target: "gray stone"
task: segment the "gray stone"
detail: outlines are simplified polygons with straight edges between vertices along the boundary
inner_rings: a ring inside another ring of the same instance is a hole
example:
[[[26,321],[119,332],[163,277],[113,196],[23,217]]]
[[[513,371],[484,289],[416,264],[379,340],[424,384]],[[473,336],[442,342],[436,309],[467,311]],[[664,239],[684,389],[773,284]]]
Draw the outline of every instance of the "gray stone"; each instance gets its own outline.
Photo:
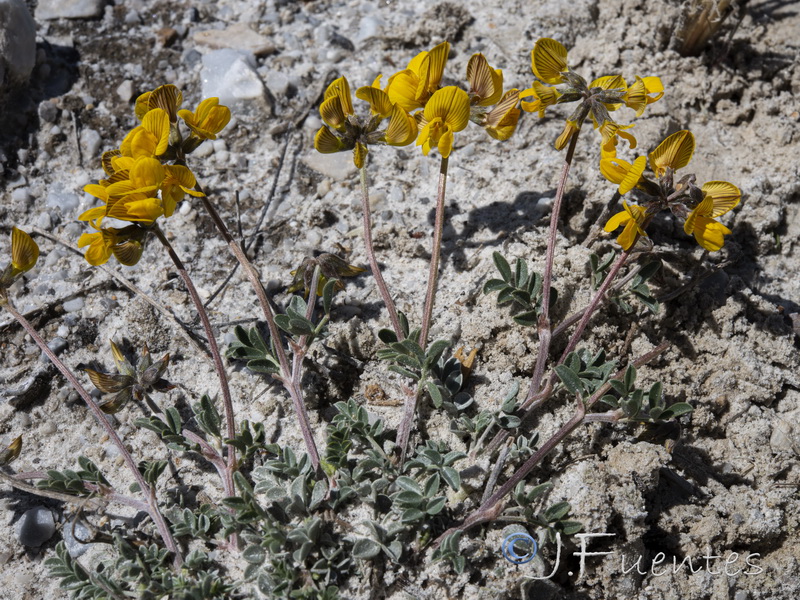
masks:
[[[97,18],[103,15],[105,3],[106,4],[105,0],[39,0],[35,14],[38,19],[49,20],[63,18],[75,19],[88,18]]]
[[[53,536],[56,530],[55,522],[51,511],[43,506],[39,506],[26,511],[22,517],[17,523],[16,528],[16,534],[20,543],[28,547],[39,547]]]
[[[35,64],[36,54],[35,34],[36,35],[35,23],[23,0],[0,0],[0,87],[7,78],[12,85],[27,82]]]
[[[55,104],[49,100],[45,100],[40,103],[38,107],[38,115],[41,120],[48,123],[55,123],[59,116],[59,110]]]
[[[92,536],[91,531],[82,523],[79,521],[74,523],[69,523],[64,526],[62,532],[63,538],[67,549],[71,557],[77,558],[84,554],[89,549]]]

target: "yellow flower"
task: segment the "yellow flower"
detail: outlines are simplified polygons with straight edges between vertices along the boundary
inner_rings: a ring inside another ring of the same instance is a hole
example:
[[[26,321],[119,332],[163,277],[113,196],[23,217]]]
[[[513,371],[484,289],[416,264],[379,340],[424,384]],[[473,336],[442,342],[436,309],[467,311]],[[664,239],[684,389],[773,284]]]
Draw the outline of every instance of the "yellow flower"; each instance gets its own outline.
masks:
[[[16,227],[12,227],[11,242],[11,277],[29,271],[36,263],[39,256],[39,247],[29,234]]]
[[[332,82],[326,90],[322,104],[320,106],[320,114],[324,122],[329,126],[339,131],[345,131],[347,118],[354,115],[349,84],[346,78],[342,76]]]
[[[454,133],[462,130],[467,126],[470,114],[470,105],[468,93],[454,86],[447,86],[433,94],[425,107],[420,119],[420,132],[416,145],[421,145],[423,154],[428,155],[432,147],[437,147],[442,157],[447,158],[453,149]]]
[[[498,103],[503,95],[503,77],[502,70],[498,69],[493,69],[483,55],[479,53],[472,56],[468,62],[466,75],[470,88],[470,92],[471,102],[480,106],[491,106]]]
[[[406,69],[393,75],[389,79],[386,89],[391,101],[399,105],[408,112],[424,107],[431,97],[439,88],[444,69],[450,50],[450,43],[443,42],[429,51],[420,52],[408,65]]]
[[[545,83],[554,84],[565,83],[562,73],[568,71],[567,60],[567,50],[563,45],[555,40],[548,38],[540,38],[535,44],[531,54],[531,62],[533,74]]]
[[[202,100],[193,114],[190,110],[182,110],[178,111],[178,115],[182,118],[195,136],[203,140],[215,140],[219,132],[229,123],[231,116],[230,109],[226,106],[220,105],[218,97],[212,97]]]
[[[724,243],[724,235],[729,235],[732,231],[714,219],[728,212],[738,205],[741,197],[741,192],[735,185],[722,181],[713,181],[702,185],[703,199],[687,217],[684,227],[685,234],[693,235],[700,246],[711,252],[719,251]]]
[[[89,224],[98,231],[94,233],[85,233],[80,236],[77,244],[79,248],[89,246],[84,256],[87,262],[94,266],[105,264],[109,259],[112,254],[112,247],[117,243],[116,234],[116,229],[112,228],[101,228],[93,222]]]
[[[137,158],[128,173],[128,178],[109,185],[105,190],[109,197],[124,197],[134,194],[142,194],[147,195],[155,193],[160,187],[165,177],[165,168],[158,159],[142,156]]]
[[[483,125],[489,135],[494,138],[503,141],[507,140],[514,132],[516,128],[520,114],[520,110],[516,108],[519,97],[519,93],[515,88],[505,93],[498,103],[485,115]]]
[[[185,193],[195,197],[203,197],[205,194],[194,189],[197,180],[191,170],[184,166],[180,165],[164,165],[165,175],[161,187],[161,194],[165,217],[169,217],[173,214],[177,204],[183,200]]]
[[[387,93],[379,88],[379,76],[372,85],[359,88],[356,93],[357,97],[369,103],[371,118],[364,124],[356,118],[352,103],[349,83],[345,77],[340,77],[330,84],[325,93],[325,97],[320,107],[320,115],[325,123],[315,135],[314,146],[320,153],[332,153],[353,149],[354,163],[359,169],[364,166],[368,152],[367,144],[382,143],[397,146],[404,146],[413,142],[416,138],[418,130],[416,120],[411,116],[398,104],[393,104]],[[386,130],[379,131],[378,127],[386,117],[390,119]]]
[[[395,103],[392,107],[389,123],[381,141],[394,146],[405,146],[415,141],[418,134],[418,127],[416,119]]]
[[[110,228],[100,228],[96,222],[89,223],[97,232],[82,234],[78,241],[78,248],[89,246],[84,256],[88,263],[94,266],[105,264],[113,254],[122,265],[132,266],[140,261],[144,246],[143,242],[146,232],[137,225],[128,226],[122,229]]]
[[[181,105],[183,100],[182,92],[175,86],[171,84],[167,84],[159,87],[152,91],[146,92],[140,95],[137,99],[135,105],[135,113],[140,122],[151,109],[160,108],[166,112],[171,123],[177,122],[177,112]]]
[[[135,128],[126,136],[121,145],[120,150],[122,155],[135,158],[142,156],[154,157],[164,154],[168,147],[170,132],[169,114],[161,108],[154,108],[143,116],[141,125]]]
[[[695,142],[694,137],[690,131],[686,130],[681,130],[669,136],[665,139],[650,153],[649,158],[650,167],[659,178],[665,173],[667,168],[671,168],[674,171],[686,166],[690,161],[695,148]]]
[[[531,88],[524,90],[519,94],[521,98],[533,96],[534,101],[521,101],[521,108],[527,112],[537,112],[540,118],[544,118],[546,108],[556,104],[561,94],[555,87],[546,86],[537,81],[534,81]]]
[[[637,76],[635,83],[628,87],[624,97],[625,104],[636,111],[636,115],[639,116],[644,112],[646,106],[660,99],[664,94],[664,87],[659,77],[648,77],[642,78]]]
[[[600,164],[600,168],[601,172],[605,178],[613,183],[619,184],[619,192],[622,196],[632,190],[640,181],[646,165],[646,157],[640,156],[632,164],[617,158],[611,158],[601,159]]]
[[[623,201],[624,211],[618,213],[609,219],[604,228],[605,232],[611,232],[624,225],[624,230],[617,238],[617,243],[626,251],[632,247],[639,236],[647,237],[647,235],[643,228],[644,223],[647,216],[646,210],[638,205],[629,205]]]

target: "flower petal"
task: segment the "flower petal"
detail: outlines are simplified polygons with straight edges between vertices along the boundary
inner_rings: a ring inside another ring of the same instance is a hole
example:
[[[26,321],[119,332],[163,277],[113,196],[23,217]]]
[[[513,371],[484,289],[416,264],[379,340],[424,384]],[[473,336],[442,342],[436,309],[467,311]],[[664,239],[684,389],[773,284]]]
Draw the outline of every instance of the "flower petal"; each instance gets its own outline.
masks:
[[[631,216],[625,211],[621,211],[611,217],[605,224],[604,229],[607,232],[612,232],[622,225],[626,223],[631,220]]]
[[[396,103],[392,108],[391,116],[384,138],[387,143],[394,146],[405,146],[415,141],[418,133],[417,121]]]
[[[602,175],[609,181],[616,184],[621,184],[631,167],[631,164],[621,159],[615,158],[605,158],[600,160],[600,170]]]
[[[520,114],[520,110],[516,108],[519,96],[517,89],[513,89],[508,91],[486,116],[486,120],[484,126],[488,134],[494,138],[503,141],[511,137],[516,128]]]
[[[379,88],[374,86],[365,86],[360,88],[356,92],[356,97],[369,103],[372,114],[378,116],[383,119],[389,117],[392,113],[393,105],[388,94]]]
[[[563,45],[555,40],[548,38],[541,38],[535,44],[532,54],[532,71],[538,78],[546,83],[553,84],[563,83],[564,79],[560,73],[568,70],[567,63],[567,50]]]
[[[623,195],[629,192],[637,185],[641,178],[646,165],[646,157],[640,156],[635,160],[626,173],[624,179],[620,182],[619,193]]]
[[[439,87],[444,70],[450,51],[450,44],[445,41],[433,48],[427,55],[422,64],[422,72],[420,74],[420,83],[421,89],[418,87],[418,100],[420,97],[420,91],[429,95],[434,93]]]
[[[343,129],[346,119],[340,96],[332,96],[324,101],[320,106],[319,112],[325,124],[335,129],[339,130]]]
[[[659,77],[655,76],[651,76],[642,78],[645,87],[647,98],[647,104],[649,104],[658,101],[664,94],[664,87]]]
[[[490,106],[498,102],[502,95],[502,86],[503,78],[501,70],[492,69],[483,55],[479,53],[472,56],[469,61],[467,67],[467,79],[470,85],[470,94],[474,96],[476,103],[480,106]]]
[[[728,182],[722,181],[712,181],[704,184],[701,188],[706,197],[711,197],[713,201],[713,209],[710,214],[711,217],[719,217],[734,208],[739,204],[741,197],[741,192],[738,187]]]
[[[713,219],[702,216],[698,216],[693,228],[692,232],[699,245],[710,252],[715,252],[720,250],[724,244],[724,235],[732,234],[731,230]]]
[[[322,126],[315,136],[314,145],[316,150],[321,153],[335,153],[347,149],[345,143],[339,138],[333,134],[327,126]]]
[[[424,112],[425,118],[430,121],[436,118],[440,118],[450,127],[453,132],[457,132],[463,130],[469,122],[470,108],[469,96],[466,92],[455,86],[448,86],[435,92],[426,105]]]
[[[694,137],[690,131],[686,130],[681,130],[669,136],[660,143],[657,148],[650,153],[649,157],[651,169],[659,176],[663,175],[667,168],[671,168],[677,170],[687,165],[691,159],[695,146],[695,142]]]
[[[29,234],[22,230],[12,226],[11,243],[11,260],[13,269],[20,273],[30,270],[37,262],[39,255],[39,247]]]
[[[357,142],[355,145],[353,152],[354,152],[354,163],[356,167],[360,169],[364,167],[368,150],[367,146],[361,142]]]

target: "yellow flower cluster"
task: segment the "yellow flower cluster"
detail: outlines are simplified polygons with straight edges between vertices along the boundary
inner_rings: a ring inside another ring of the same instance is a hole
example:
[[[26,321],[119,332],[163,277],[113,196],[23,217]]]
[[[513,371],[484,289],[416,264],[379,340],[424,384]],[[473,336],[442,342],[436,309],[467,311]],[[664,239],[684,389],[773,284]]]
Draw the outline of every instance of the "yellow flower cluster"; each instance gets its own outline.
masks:
[[[468,92],[456,86],[440,86],[450,49],[449,43],[443,42],[429,51],[420,52],[405,68],[389,77],[386,87],[381,89],[381,75],[371,85],[357,89],[356,97],[369,103],[371,116],[366,122],[359,121],[353,109],[349,85],[345,77],[335,80],[326,90],[319,112],[325,124],[315,136],[315,148],[324,154],[353,149],[355,165],[363,168],[370,144],[383,143],[404,147],[415,141],[426,156],[435,147],[445,159],[452,152],[455,133],[462,131],[471,120],[482,126],[494,139],[505,140],[513,134],[519,117],[517,89],[504,92],[502,71],[492,68],[480,53],[470,59],[467,69]],[[386,118],[389,122],[385,129],[379,129]]]
[[[183,100],[182,92],[173,85],[165,85],[137,97],[135,113],[140,123],[125,136],[119,148],[103,153],[102,164],[107,178],[85,186],[84,191],[101,200],[103,205],[84,212],[78,219],[89,222],[96,231],[82,235],[77,243],[80,248],[89,246],[84,257],[92,265],[105,264],[113,254],[121,264],[134,265],[141,257],[148,230],[160,216],[170,217],[186,194],[197,197],[205,195],[196,189],[196,177],[185,164],[185,157],[207,139],[213,139],[230,121],[230,109],[219,104],[217,97],[203,100],[194,112],[180,108]],[[124,228],[102,227],[102,220],[108,217],[132,223]],[[188,136],[184,137],[178,124],[179,116],[189,130]]]
[[[613,216],[605,225],[605,230],[610,232],[624,225],[623,233],[616,240],[626,250],[630,249],[640,236],[646,236],[644,228],[652,216],[662,210],[669,210],[684,221],[685,234],[693,235],[700,246],[711,252],[720,250],[724,243],[724,237],[732,231],[714,219],[736,208],[741,198],[741,192],[735,185],[724,181],[710,181],[697,188],[694,175],[685,176],[676,182],[674,178],[674,172],[690,163],[695,147],[694,137],[689,130],[681,130],[664,139],[648,157],[640,156],[632,163],[613,157],[601,158],[600,169],[604,177],[619,186],[618,191],[622,196],[637,188],[647,199],[645,207],[623,203],[624,211]],[[650,168],[656,177],[655,181],[644,176],[644,171],[649,159]]]
[[[641,116],[646,106],[660,99],[665,91],[659,77],[635,77],[635,81],[630,86],[621,75],[609,75],[598,78],[587,84],[584,78],[570,70],[568,66],[568,52],[562,44],[550,38],[541,38],[535,44],[531,54],[531,65],[533,73],[541,81],[534,81],[532,87],[519,93],[521,98],[532,97],[531,101],[521,101],[521,108],[528,112],[536,112],[543,117],[547,108],[552,105],[579,101],[579,106],[567,120],[563,131],[556,141],[555,146],[560,151],[579,130],[587,117],[591,119],[595,128],[601,132],[603,156],[614,156],[618,136],[627,140],[634,149],[636,145],[635,137],[623,130],[633,127],[617,124],[609,114],[624,105],[636,111],[636,116]],[[554,86],[565,83],[568,87],[560,90]]]

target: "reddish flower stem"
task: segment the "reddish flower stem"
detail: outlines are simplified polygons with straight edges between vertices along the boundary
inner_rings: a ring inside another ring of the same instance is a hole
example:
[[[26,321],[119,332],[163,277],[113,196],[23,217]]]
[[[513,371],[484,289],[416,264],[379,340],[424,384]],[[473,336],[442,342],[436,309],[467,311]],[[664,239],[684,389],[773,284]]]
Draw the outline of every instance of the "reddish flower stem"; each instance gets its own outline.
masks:
[[[174,563],[176,567],[183,564],[183,557],[165,519],[159,510],[154,489],[148,484],[139,470],[136,463],[122,441],[101,410],[68,367],[63,363],[49,347],[30,322],[12,306],[7,300],[3,306],[20,324],[81,397],[95,418],[115,445],[146,499],[148,507],[147,511],[154,523],[167,548],[174,556]]]

